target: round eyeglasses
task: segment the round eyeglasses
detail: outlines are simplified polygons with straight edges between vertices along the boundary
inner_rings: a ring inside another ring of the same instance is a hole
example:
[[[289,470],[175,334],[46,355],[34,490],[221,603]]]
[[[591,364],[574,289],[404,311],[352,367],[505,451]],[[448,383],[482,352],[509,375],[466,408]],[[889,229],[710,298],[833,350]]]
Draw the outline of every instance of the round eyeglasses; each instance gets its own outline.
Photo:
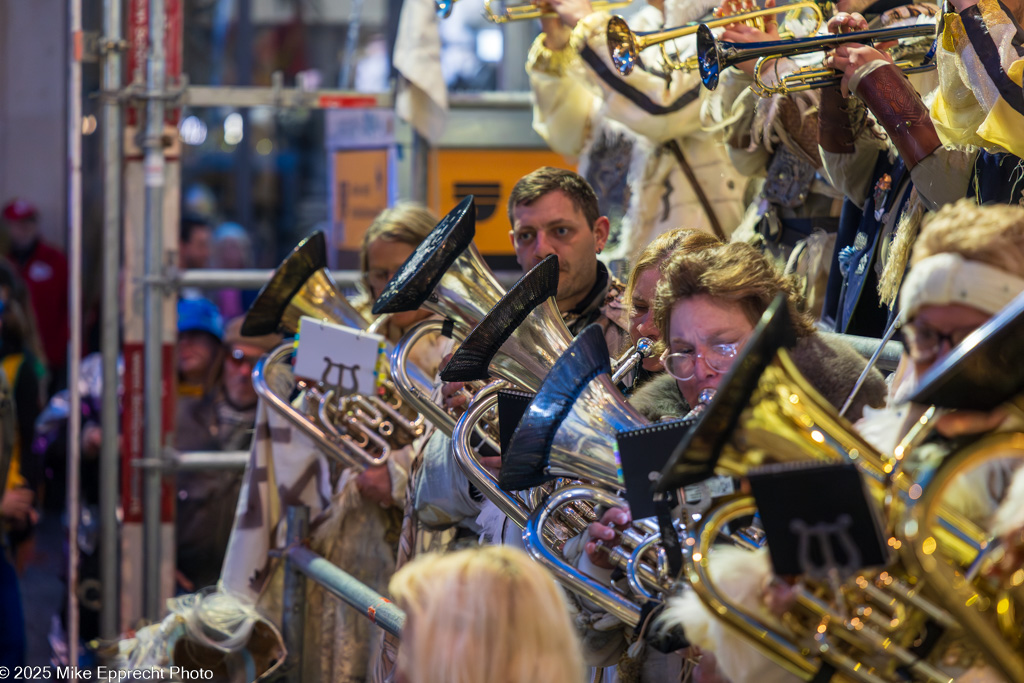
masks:
[[[724,374],[729,371],[739,352],[744,342],[725,344],[714,344],[703,353],[692,352],[694,351],[670,353],[666,350],[660,358],[664,368],[671,376],[681,381],[691,380],[695,374],[697,358],[702,358],[708,367],[713,371]]]
[[[947,342],[950,349],[956,347],[978,327],[974,326],[966,327],[947,332],[941,332],[928,325],[911,321],[901,326],[904,346],[908,354],[916,362],[930,362],[939,357],[943,342]]]

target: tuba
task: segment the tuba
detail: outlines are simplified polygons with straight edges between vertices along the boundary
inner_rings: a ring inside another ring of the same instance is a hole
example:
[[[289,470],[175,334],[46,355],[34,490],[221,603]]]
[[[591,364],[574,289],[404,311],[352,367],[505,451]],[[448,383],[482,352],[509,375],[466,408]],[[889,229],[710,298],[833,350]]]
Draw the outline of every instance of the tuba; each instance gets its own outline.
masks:
[[[863,569],[838,584],[804,579],[796,590],[796,600],[783,625],[767,623],[721,592],[708,570],[714,542],[732,525],[756,512],[756,504],[750,496],[738,495],[725,499],[706,513],[686,541],[693,550],[685,555],[685,576],[703,603],[782,667],[807,680],[824,667],[834,667],[844,679],[873,683],[901,680],[901,670],[918,680],[948,681],[952,678],[933,664],[916,647],[935,626],[951,634],[961,630],[955,617],[927,594],[930,578],[897,561],[881,569]],[[782,294],[769,307],[710,406],[671,457],[656,488],[663,491],[696,482],[713,473],[741,476],[762,465],[808,462],[856,463],[872,501],[882,510],[890,496],[913,497],[921,488],[896,466],[896,459],[883,456],[861,438],[799,373],[784,347],[794,342]],[[966,567],[975,559],[987,540],[977,527],[954,512],[944,508],[938,542],[944,552]],[[889,547],[897,548],[900,540],[890,536]]]
[[[949,496],[965,478],[986,471],[998,473],[1010,462],[1024,468],[1024,435],[1018,431],[988,433],[963,440],[932,470],[917,478],[928,482],[919,496],[899,500],[905,505],[895,524],[902,559],[920,575],[927,576],[937,600],[960,622],[990,663],[1009,681],[1024,682],[1024,634],[1021,627],[1024,602],[1020,587],[1024,580],[1024,569],[1011,575],[1007,586],[988,574],[987,568],[1004,550],[998,541],[989,542],[971,567],[948,561],[936,543]],[[921,380],[921,386],[910,400],[947,409],[991,410],[1003,404],[1020,420],[1024,373],[1015,361],[1024,324],[1024,295],[1020,296],[956,347]],[[931,431],[936,411],[930,411],[920,424],[922,433]],[[918,442],[923,435],[913,435]]]
[[[338,396],[334,390],[294,378],[289,365],[294,354],[294,345],[289,341],[259,360],[253,370],[254,389],[272,408],[313,439],[325,453],[345,466],[365,467],[385,463],[392,449],[405,446],[424,431],[424,420],[401,397],[390,380],[385,380],[378,395],[354,395]],[[326,267],[326,242],[322,232],[317,232],[300,242],[274,273],[271,279],[261,290],[247,313],[241,329],[243,335],[261,335],[280,331],[293,335],[297,333],[301,316],[308,316],[361,329],[368,328],[366,321],[342,294]],[[296,406],[288,400],[297,387],[300,391]]]
[[[558,271],[557,256],[549,256],[523,276],[465,339],[440,374],[443,381],[488,381],[493,376],[533,392],[539,391],[550,369],[572,344],[573,337],[561,318],[554,300],[557,291]],[[458,420],[452,438],[454,456],[471,482],[520,527],[524,527],[529,516],[541,501],[542,490],[538,487],[522,497],[504,491],[493,476],[473,458],[471,440],[474,428],[483,417],[493,414],[502,384],[493,383],[476,394],[466,413]],[[649,353],[651,342],[645,337],[616,363],[616,374],[620,377],[631,369]],[[571,530],[577,534],[596,518],[591,508],[563,510],[563,515],[573,515]],[[613,383],[619,379],[613,375]]]
[[[556,489],[546,500],[534,502],[522,537],[528,552],[553,572],[564,585],[597,602],[626,623],[639,623],[641,602],[670,590],[675,578],[668,576],[665,560],[652,535],[658,530],[643,519],[622,532],[621,545],[611,552],[610,559],[626,571],[630,586],[641,594],[635,597],[622,595],[574,568],[560,556],[559,527],[574,535],[581,533],[597,517],[590,512],[595,504],[622,507],[627,506],[615,493],[623,488],[616,459],[615,433],[646,425],[650,422],[625,403],[610,378],[610,362],[601,327],[592,324],[581,332],[552,368],[517,426],[507,448],[498,480],[502,491],[517,491],[556,481]],[[562,478],[575,482],[565,487]]]

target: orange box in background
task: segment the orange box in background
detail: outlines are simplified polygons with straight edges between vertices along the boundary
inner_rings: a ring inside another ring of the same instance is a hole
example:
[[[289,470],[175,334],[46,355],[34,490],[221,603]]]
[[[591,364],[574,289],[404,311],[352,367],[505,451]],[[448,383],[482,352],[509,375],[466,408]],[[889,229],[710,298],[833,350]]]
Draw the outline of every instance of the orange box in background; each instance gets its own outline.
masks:
[[[433,166],[437,172],[431,174],[430,207],[441,217],[469,194],[474,195],[477,214],[475,243],[482,254],[490,256],[512,256],[513,250],[508,235],[510,228],[507,216],[507,203],[512,187],[523,176],[543,166],[571,168],[562,156],[549,150],[461,148],[457,149],[439,149],[434,152]]]
[[[334,172],[334,184],[332,216],[335,229],[335,245],[336,250],[359,252],[363,236],[377,215],[388,206],[388,162],[389,153],[387,149],[366,149],[362,150],[337,150],[333,152]]]

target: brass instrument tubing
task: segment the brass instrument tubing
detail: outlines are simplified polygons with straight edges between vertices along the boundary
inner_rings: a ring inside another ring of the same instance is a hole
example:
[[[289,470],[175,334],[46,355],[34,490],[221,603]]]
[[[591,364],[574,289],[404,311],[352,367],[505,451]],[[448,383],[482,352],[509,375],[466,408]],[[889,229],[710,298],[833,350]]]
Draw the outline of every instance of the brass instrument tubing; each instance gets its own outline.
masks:
[[[493,382],[477,393],[467,410],[455,424],[451,441],[454,458],[469,480],[510,519],[521,528],[526,527],[529,511],[521,499],[506,492],[499,487],[496,480],[476,458],[472,453],[471,440],[476,426],[484,414],[498,403],[497,390],[505,386],[504,382]],[[487,443],[498,453],[500,447],[488,438]]]
[[[618,384],[623,378],[627,374],[650,354],[653,344],[652,340],[646,337],[641,337],[636,344],[620,358],[613,363],[614,371],[611,378],[613,384]]]
[[[533,512],[528,519],[523,535],[524,546],[533,559],[547,567],[563,585],[629,625],[635,626],[639,623],[641,610],[639,606],[561,560],[544,541],[543,532],[553,511],[562,506],[577,500],[592,500],[611,507],[621,506],[621,500],[607,491],[589,486],[572,486],[555,491],[548,499],[545,505]]]
[[[252,372],[254,388],[259,396],[265,400],[271,408],[287,419],[291,424],[307,434],[325,454],[347,467],[363,469],[369,465],[385,464],[386,459],[373,459],[367,460],[348,450],[343,444],[307,419],[298,414],[292,406],[269,388],[265,374],[267,366],[283,362],[294,353],[294,345],[290,342],[286,342],[258,360]]]

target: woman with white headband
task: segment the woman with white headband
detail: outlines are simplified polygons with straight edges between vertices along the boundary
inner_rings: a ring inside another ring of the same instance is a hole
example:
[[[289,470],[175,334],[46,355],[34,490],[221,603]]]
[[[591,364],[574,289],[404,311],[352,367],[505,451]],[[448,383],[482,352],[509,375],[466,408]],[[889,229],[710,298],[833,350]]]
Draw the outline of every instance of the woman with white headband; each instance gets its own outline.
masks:
[[[857,425],[858,431],[882,452],[891,452],[922,411],[905,403],[921,377],[955,346],[1024,290],[1024,208],[1010,205],[989,205],[980,207],[967,200],[961,200],[936,212],[922,229],[915,243],[911,264],[900,291],[899,310],[905,349],[904,361],[895,376],[888,408],[881,411],[865,410],[865,416]],[[998,418],[994,416],[962,413],[946,417],[939,428],[962,433],[964,429],[987,432],[996,426]]]

